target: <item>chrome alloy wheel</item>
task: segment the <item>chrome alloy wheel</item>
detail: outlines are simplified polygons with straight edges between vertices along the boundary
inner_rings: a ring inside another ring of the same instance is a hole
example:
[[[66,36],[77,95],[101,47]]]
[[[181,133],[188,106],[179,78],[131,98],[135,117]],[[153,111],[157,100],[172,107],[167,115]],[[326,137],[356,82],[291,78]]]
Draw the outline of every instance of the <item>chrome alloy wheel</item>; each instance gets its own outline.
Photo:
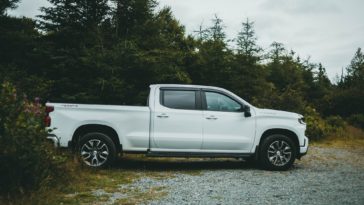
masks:
[[[283,166],[287,164],[291,159],[292,153],[292,149],[286,141],[282,140],[276,140],[271,143],[268,149],[268,153],[267,151],[269,162],[275,166]]]
[[[83,144],[80,150],[80,153],[83,160],[85,164],[86,164],[93,167],[98,167],[102,165],[107,161],[109,154],[109,149],[107,145],[103,141],[96,139],[92,139]]]

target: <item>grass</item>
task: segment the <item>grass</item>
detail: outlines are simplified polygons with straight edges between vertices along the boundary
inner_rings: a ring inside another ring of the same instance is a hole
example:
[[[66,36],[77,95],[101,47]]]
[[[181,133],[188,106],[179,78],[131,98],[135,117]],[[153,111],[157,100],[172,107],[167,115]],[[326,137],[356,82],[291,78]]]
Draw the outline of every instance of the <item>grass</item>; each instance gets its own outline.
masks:
[[[339,133],[336,135],[329,136],[324,139],[323,140],[310,142],[311,147],[312,146],[323,147],[331,147],[349,149],[355,149],[364,150],[364,131],[361,129],[351,126],[347,126],[344,132],[343,133]]]
[[[70,170],[71,176],[63,182],[51,188],[47,188],[41,189],[30,196],[14,199],[9,204],[45,204],[49,205],[56,204],[70,205],[77,204],[104,204],[108,202],[112,202],[112,204],[139,204],[151,200],[157,199],[167,194],[166,187],[151,187],[150,189],[142,191],[137,189],[131,189],[127,185],[141,178],[163,179],[172,177],[176,174],[182,174],[199,175],[201,170],[193,168],[193,163],[184,168],[185,164],[191,161],[184,159],[179,159],[175,160],[170,158],[147,158],[142,155],[126,155],[116,161],[115,165],[110,168],[102,170],[92,169],[80,166],[78,162],[70,160],[67,164],[67,169]],[[113,201],[110,197],[115,194],[119,196]],[[6,203],[0,200],[0,204]],[[95,194],[99,189],[100,193]]]

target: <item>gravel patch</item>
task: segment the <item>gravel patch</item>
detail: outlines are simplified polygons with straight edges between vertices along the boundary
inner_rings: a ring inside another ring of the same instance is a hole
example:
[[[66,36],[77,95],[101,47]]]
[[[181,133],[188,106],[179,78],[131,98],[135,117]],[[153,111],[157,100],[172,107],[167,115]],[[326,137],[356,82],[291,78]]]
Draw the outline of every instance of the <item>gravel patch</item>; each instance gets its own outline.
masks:
[[[163,187],[167,194],[166,196],[156,200],[145,202],[145,204],[248,204],[328,204],[332,205],[337,204],[364,204],[364,154],[363,150],[348,150],[333,148],[329,148],[311,147],[307,156],[303,157],[302,161],[296,161],[295,166],[288,171],[264,171],[250,166],[246,163],[233,160],[204,160],[189,162],[187,170],[196,165],[197,169],[201,171],[199,175],[184,174],[177,171],[172,177],[164,179],[155,179],[146,177],[122,188],[140,189],[138,190],[146,191],[154,187]]]

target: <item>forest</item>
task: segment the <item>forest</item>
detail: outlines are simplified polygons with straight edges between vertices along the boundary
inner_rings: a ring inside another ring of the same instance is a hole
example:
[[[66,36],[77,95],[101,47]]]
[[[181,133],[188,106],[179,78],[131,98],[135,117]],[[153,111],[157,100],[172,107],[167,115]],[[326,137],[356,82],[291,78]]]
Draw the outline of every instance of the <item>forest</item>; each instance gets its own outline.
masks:
[[[0,101],[0,152],[11,149],[5,145],[14,142],[3,136],[24,135],[13,130],[17,127],[38,126],[36,119],[30,122],[23,119],[29,109],[37,110],[46,101],[125,105],[145,105],[150,84],[165,83],[211,85],[225,88],[235,93],[257,107],[278,109],[296,112],[304,114],[308,125],[307,135],[313,140],[321,140],[338,133],[344,133],[347,126],[364,128],[364,54],[361,48],[353,48],[353,58],[333,82],[326,75],[326,68],[320,63],[301,58],[294,50],[288,50],[281,42],[273,42],[267,50],[258,45],[253,19],[241,19],[241,28],[233,40],[227,38],[223,19],[213,15],[208,26],[197,28],[195,33],[186,33],[185,28],[174,16],[169,7],[159,8],[157,0],[48,0],[51,6],[40,8],[41,14],[35,19],[11,16],[6,12],[17,7],[19,0],[1,0],[0,5],[0,82],[2,83]],[[32,130],[32,136],[43,132]],[[22,120],[23,125],[16,124],[16,120]],[[25,184],[37,184],[36,180]],[[2,167],[1,172],[7,172],[6,168]],[[15,110],[20,115],[13,115]]]
[[[241,30],[234,39],[226,39],[223,20],[216,16],[212,17],[210,26],[202,28],[192,34],[186,34],[184,27],[173,15],[169,7],[156,10],[157,2],[153,0],[123,1],[93,0],[49,0],[53,7],[41,8],[42,14],[36,19],[10,17],[6,14],[7,9],[15,8],[17,0],[7,0],[1,5],[0,58],[0,81],[10,81],[30,99],[39,97],[42,101],[117,104],[145,104],[149,84],[166,83],[198,84],[219,86],[232,91],[256,106],[286,110],[304,113],[308,109],[313,109],[323,117],[336,115],[346,118],[362,118],[364,111],[363,73],[364,55],[360,48],[353,48],[353,58],[337,81],[332,83],[328,78],[324,66],[306,59],[302,59],[294,51],[286,49],[282,43],[273,42],[268,50],[263,50],[257,43],[257,38],[254,29],[254,22],[242,19]]]

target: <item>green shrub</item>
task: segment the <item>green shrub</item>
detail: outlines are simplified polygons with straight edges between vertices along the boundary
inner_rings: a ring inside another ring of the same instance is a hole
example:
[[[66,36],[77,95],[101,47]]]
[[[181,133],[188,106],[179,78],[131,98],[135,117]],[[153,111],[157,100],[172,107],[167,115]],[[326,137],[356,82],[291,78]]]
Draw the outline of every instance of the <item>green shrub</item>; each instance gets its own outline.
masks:
[[[352,125],[359,128],[364,129],[364,114],[353,114],[355,115],[351,115],[348,119],[348,122]]]
[[[314,108],[307,106],[305,109],[305,118],[307,126],[306,134],[310,139],[314,140],[318,140],[324,138],[328,133],[328,127],[326,123],[321,117],[319,114]]]
[[[331,136],[335,136],[340,137],[345,135],[345,130],[347,126],[347,123],[339,116],[330,116],[325,119],[323,119],[317,111],[313,108],[309,106],[308,105],[305,109],[305,117],[307,125],[306,135],[311,139],[314,140],[320,140],[326,137]]]
[[[44,107],[38,103],[32,103],[26,100],[24,96],[18,96],[15,88],[10,83],[6,82],[0,86],[0,178],[0,195],[12,196],[12,194],[25,193],[36,190],[43,186],[47,187],[59,177],[65,176],[66,172],[64,172],[62,166],[64,158],[56,154],[54,149],[46,139],[47,134],[43,125]]]
[[[347,123],[342,117],[338,116],[330,116],[325,119],[325,120],[327,124],[327,135],[338,137],[345,137],[346,133]]]

